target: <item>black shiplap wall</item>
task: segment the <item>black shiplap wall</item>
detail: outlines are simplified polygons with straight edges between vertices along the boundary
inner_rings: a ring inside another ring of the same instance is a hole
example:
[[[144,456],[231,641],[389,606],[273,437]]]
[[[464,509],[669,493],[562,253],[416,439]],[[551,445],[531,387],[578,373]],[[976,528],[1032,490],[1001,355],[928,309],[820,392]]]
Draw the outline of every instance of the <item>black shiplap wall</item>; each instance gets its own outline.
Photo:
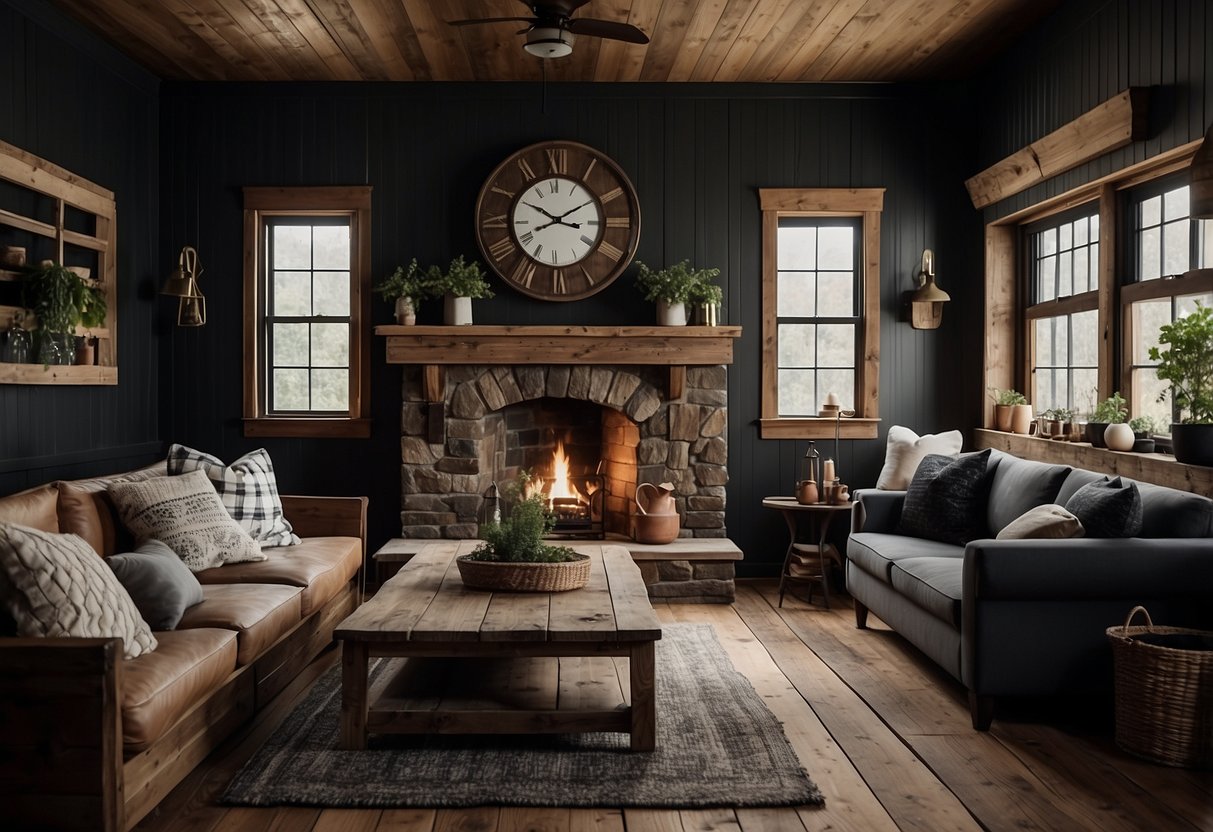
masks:
[[[160,269],[158,201],[158,80],[46,4],[32,0],[0,0],[0,139],[49,160],[115,192],[118,212],[119,350],[119,385],[92,387],[0,385],[0,494],[56,478],[82,476],[124,469],[149,462],[159,454],[157,369],[158,344],[154,328],[154,276]]]
[[[1103,156],[986,209],[986,221],[1006,215],[1187,142],[1201,138],[1213,117],[1213,52],[1213,5],[1206,0],[1084,0],[1068,3],[1036,27],[1032,34],[1005,54],[981,85],[980,157],[969,175],[995,162],[1096,106],[1129,86],[1151,87],[1149,138]]]
[[[960,183],[973,162],[971,137],[944,119],[962,100],[938,92],[878,86],[548,85],[545,97],[540,85],[260,85],[166,84],[161,101],[162,262],[169,263],[181,245],[194,244],[201,254],[210,323],[197,331],[171,328],[163,354],[160,385],[161,435],[230,459],[262,443],[244,439],[241,429],[241,186],[249,185],[373,184],[373,269],[377,278],[414,256],[424,264],[476,253],[471,218],[478,188],[496,163],[520,146],[550,138],[574,139],[600,148],[622,164],[639,191],[643,223],[638,257],[651,265],[689,259],[722,268],[727,322],[745,326],[730,373],[728,532],[746,552],[743,574],[770,573],[783,554],[783,521],[758,506],[763,495],[789,493],[805,443],[758,440],[760,343],[760,187],[886,187],[882,242],[881,439],[843,444],[839,470],[853,487],[873,484],[883,458],[885,429],[896,422],[924,431],[976,425],[976,405],[957,393],[980,384],[980,354],[963,344],[980,345],[980,227]],[[368,494],[371,498],[371,547],[399,533],[399,369],[386,365],[381,340],[373,344],[373,437],[368,440],[266,440],[285,493]],[[586,301],[556,304],[532,301],[499,285],[496,300],[475,303],[479,323],[648,324],[654,313],[635,291],[630,270],[608,289]],[[923,246],[936,248],[941,283],[954,296],[940,331],[919,333],[898,320],[900,296],[912,283]],[[374,322],[390,322],[388,305],[375,302]],[[436,321],[435,303],[422,311],[422,321]]]

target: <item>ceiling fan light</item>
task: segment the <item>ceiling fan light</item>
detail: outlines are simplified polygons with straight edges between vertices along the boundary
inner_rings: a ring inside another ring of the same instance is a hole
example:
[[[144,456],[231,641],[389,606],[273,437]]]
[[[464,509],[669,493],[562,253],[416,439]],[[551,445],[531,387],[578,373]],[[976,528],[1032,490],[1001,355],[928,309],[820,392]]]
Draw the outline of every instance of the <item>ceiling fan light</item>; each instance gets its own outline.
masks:
[[[574,35],[566,30],[555,27],[534,27],[527,34],[527,41],[523,48],[529,53],[544,59],[559,58],[571,54],[575,40]]]

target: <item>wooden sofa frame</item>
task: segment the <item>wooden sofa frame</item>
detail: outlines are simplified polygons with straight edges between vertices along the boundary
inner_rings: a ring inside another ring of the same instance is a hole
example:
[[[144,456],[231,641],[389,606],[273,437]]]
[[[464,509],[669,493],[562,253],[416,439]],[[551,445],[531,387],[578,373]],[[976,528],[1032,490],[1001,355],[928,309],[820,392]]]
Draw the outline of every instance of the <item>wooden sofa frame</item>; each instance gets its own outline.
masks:
[[[263,708],[332,641],[333,628],[359,605],[364,567],[337,595],[306,617],[250,663],[235,670],[225,682],[192,707],[147,749],[126,757],[123,752],[120,696],[124,661],[120,638],[0,639],[0,792],[7,828],[125,832],[141,820],[216,747]],[[360,537],[365,564],[367,497],[300,497],[282,496],[284,512],[300,537],[343,536]]]

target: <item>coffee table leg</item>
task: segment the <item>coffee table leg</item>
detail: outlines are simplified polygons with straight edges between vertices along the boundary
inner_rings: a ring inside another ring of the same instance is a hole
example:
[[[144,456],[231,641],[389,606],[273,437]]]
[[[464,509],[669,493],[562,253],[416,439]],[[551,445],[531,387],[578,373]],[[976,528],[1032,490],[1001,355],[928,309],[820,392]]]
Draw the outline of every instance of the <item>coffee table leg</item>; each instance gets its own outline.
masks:
[[[656,740],[655,642],[649,641],[632,646],[630,656],[631,718],[631,751],[654,751]]]
[[[348,750],[358,750],[365,749],[367,744],[367,734],[366,730],[368,703],[368,651],[365,643],[346,640],[342,642],[342,702],[340,736],[340,748]]]

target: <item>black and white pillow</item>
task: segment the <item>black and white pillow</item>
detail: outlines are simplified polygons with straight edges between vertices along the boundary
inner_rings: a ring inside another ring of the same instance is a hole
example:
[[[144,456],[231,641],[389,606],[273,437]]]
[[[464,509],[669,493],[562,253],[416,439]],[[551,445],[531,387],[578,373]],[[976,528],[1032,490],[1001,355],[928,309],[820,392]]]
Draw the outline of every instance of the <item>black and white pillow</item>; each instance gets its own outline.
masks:
[[[257,449],[226,465],[216,457],[179,444],[172,444],[167,459],[167,469],[170,476],[201,470],[209,478],[229,515],[241,525],[264,548],[299,544],[301,541],[285,518],[270,457],[266,449]]]

